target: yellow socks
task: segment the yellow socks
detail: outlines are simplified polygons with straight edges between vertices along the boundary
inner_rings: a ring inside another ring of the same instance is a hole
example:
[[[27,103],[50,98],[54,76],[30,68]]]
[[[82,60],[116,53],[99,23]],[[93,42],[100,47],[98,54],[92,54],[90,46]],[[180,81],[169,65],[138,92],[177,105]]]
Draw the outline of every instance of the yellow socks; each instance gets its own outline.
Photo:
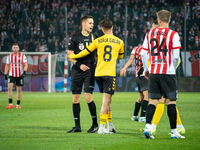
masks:
[[[154,114],[153,122],[151,123],[157,126],[163,114],[164,110],[164,103],[160,102],[158,102],[158,104],[156,108],[156,110]]]
[[[108,113],[107,122],[112,122],[112,114],[110,110]]]
[[[104,114],[100,113],[100,124],[105,125],[106,121],[108,117],[108,114]]]
[[[177,116],[177,120],[176,125],[182,124],[179,114],[178,108],[176,107]]]

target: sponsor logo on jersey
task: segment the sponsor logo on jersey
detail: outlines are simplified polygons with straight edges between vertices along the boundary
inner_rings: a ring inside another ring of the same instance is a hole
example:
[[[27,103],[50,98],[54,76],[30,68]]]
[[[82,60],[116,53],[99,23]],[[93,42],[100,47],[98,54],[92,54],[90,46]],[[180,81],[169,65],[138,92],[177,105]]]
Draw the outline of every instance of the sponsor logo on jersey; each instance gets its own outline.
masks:
[[[84,44],[83,43],[79,43],[79,49],[82,50],[84,49]]]

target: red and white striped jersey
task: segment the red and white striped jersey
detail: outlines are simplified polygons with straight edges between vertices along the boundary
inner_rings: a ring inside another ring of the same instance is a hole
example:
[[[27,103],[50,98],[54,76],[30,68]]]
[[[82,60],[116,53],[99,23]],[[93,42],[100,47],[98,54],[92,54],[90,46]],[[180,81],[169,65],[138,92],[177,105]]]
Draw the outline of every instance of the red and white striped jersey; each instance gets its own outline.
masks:
[[[154,29],[149,31],[146,35],[143,44],[143,50],[144,50],[149,53],[150,65],[149,69],[149,73],[154,74],[174,74],[176,73],[176,69],[174,66],[174,60],[175,58],[179,58],[180,49],[181,47],[179,34],[171,29],[158,27]],[[147,70],[145,69],[144,69],[145,71]],[[142,62],[145,63],[147,62]]]
[[[135,55],[135,76],[137,77],[138,76],[138,72],[140,69],[140,67],[141,69],[143,65],[142,64],[141,54],[140,56],[142,48],[142,47],[141,45],[139,46],[134,47],[131,53],[131,55]]]
[[[20,77],[22,75],[23,71],[23,64],[28,62],[27,61],[27,60],[25,55],[21,53],[16,54],[16,56],[13,52],[12,54],[9,54],[7,58],[6,64],[10,65],[9,72],[9,76],[18,77]]]

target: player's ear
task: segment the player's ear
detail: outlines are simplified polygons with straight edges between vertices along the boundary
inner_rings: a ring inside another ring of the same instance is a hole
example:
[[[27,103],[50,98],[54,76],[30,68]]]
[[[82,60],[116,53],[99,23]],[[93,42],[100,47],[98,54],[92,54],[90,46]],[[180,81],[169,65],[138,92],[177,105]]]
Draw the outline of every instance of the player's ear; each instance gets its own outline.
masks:
[[[161,19],[159,18],[157,20],[159,25],[161,23]]]
[[[83,27],[84,27],[85,23],[83,20],[81,24],[82,26]]]
[[[105,32],[104,28],[102,28],[103,34]]]

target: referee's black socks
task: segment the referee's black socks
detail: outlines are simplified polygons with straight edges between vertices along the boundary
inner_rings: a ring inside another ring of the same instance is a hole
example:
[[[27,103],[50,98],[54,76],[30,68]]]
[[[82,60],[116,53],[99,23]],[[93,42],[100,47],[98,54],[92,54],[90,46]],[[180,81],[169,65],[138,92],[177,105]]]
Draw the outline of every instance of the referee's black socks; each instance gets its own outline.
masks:
[[[75,124],[75,126],[80,127],[80,109],[81,111],[80,107],[80,103],[76,103],[75,105],[73,102],[73,112]]]
[[[88,105],[90,112],[93,122],[93,125],[98,125],[97,122],[96,108],[96,106],[93,100],[92,102],[88,103]]]

